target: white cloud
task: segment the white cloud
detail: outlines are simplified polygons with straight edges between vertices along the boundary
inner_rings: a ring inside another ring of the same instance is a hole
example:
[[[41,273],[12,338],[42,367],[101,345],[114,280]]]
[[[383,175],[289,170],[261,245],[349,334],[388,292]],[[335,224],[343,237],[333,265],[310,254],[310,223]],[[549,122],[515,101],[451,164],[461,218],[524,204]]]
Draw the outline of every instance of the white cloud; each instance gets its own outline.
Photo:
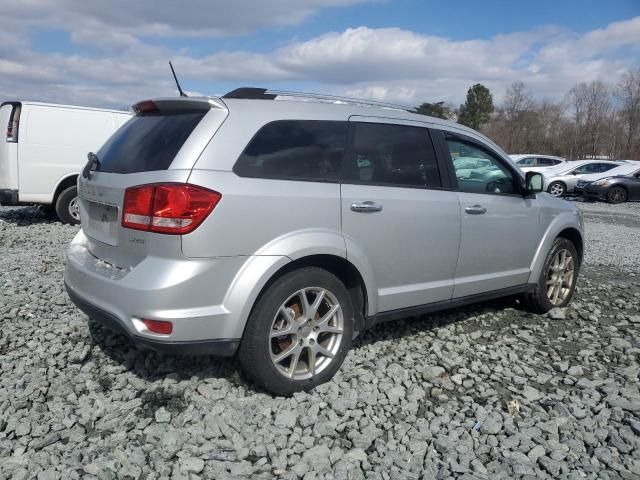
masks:
[[[65,55],[38,52],[30,48],[25,34],[16,36],[11,47],[0,47],[0,96],[122,107],[142,98],[176,94],[167,64],[167,59],[173,59],[184,87],[197,80],[197,90],[219,91],[221,83],[238,85],[308,85],[311,90],[410,104],[443,100],[456,104],[463,101],[467,88],[477,82],[487,85],[498,101],[509,84],[521,79],[539,97],[560,98],[574,83],[599,79],[615,83],[622,71],[640,65],[640,16],[580,35],[555,27],[497,36],[493,38],[461,41],[394,28],[359,27],[324,34],[306,41],[292,43],[265,53],[246,51],[212,51],[209,55],[193,56],[185,49],[175,50],[150,41],[145,34],[166,32],[169,11],[161,9],[139,20],[145,35],[135,32],[130,19],[111,31],[93,27],[90,21],[69,30],[72,42],[100,47],[98,53]],[[206,21],[201,18],[187,29],[188,17],[177,17],[169,29],[173,33],[214,35],[217,23],[213,18],[206,33]],[[297,21],[321,6],[347,4],[359,0],[319,0],[304,2],[284,1],[290,5],[303,5],[297,11],[278,21]],[[88,15],[88,8],[95,16],[101,7],[89,2],[81,9],[75,0],[66,0],[76,8],[63,15]],[[40,0],[27,0],[11,11],[38,11]],[[113,12],[99,20],[103,26],[117,21],[121,17]],[[242,28],[255,28],[255,22],[245,20]],[[259,5],[255,0],[236,0],[246,5]],[[0,40],[8,35],[0,32]]]
[[[142,36],[159,36],[164,37],[206,35],[234,35],[273,25],[291,25],[299,23],[313,15],[322,8],[347,6],[376,0],[232,0],[186,0],[182,1],[130,0],[91,1],[83,0],[0,0],[0,10],[6,23],[19,23],[26,26],[44,26],[48,28],[62,28],[73,32],[77,29],[108,34],[114,32]]]

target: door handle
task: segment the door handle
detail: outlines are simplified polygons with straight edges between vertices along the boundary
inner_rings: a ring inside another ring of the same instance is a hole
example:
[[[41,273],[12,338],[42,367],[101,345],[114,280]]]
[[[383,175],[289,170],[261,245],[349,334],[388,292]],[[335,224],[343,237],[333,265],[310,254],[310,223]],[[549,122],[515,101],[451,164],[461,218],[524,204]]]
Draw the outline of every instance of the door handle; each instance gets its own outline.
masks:
[[[350,209],[355,212],[366,213],[371,213],[378,212],[382,211],[383,206],[372,201],[365,201],[351,204]]]
[[[475,204],[477,205],[471,205],[466,207],[465,210],[466,213],[472,215],[480,215],[486,213],[487,209],[481,205]]]

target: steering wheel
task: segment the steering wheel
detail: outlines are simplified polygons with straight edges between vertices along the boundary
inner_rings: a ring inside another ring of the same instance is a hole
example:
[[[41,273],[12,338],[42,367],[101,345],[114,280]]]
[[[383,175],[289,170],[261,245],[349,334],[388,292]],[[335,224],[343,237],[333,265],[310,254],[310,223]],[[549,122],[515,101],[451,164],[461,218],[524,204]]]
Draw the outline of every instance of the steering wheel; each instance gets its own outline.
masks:
[[[488,182],[486,186],[486,191],[493,193],[510,193],[510,189],[504,187],[512,187],[512,183],[511,179],[504,177],[500,177],[495,180]]]

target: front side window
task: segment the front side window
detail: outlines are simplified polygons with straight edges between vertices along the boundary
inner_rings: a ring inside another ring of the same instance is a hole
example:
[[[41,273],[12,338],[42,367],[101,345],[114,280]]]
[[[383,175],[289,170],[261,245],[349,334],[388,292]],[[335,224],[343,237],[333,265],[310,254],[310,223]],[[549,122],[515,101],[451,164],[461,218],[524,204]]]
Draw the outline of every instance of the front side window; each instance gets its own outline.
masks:
[[[232,169],[238,176],[263,178],[326,181],[337,180],[340,171],[347,138],[347,123],[338,121],[281,120],[272,122],[262,127],[248,144]]]
[[[535,158],[533,157],[526,157],[528,158],[524,158],[517,161],[517,164],[520,166],[534,166],[535,164]]]
[[[451,134],[446,134],[446,139],[460,191],[470,193],[483,193],[512,194],[518,192],[513,174],[494,154],[474,142],[463,139]]]
[[[353,122],[352,126],[353,130],[353,144],[345,163],[343,181],[405,187],[441,187],[441,182],[434,149],[427,129],[419,127],[374,123],[361,123]]]

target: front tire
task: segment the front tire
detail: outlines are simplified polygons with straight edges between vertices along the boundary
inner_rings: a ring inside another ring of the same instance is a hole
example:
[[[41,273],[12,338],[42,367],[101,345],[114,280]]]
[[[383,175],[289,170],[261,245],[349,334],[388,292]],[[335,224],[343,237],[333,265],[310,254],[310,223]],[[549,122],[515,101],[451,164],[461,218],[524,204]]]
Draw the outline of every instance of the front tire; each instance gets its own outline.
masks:
[[[244,372],[258,384],[274,394],[288,396],[298,391],[306,391],[332,378],[343,362],[351,346],[353,332],[354,316],[351,299],[342,282],[331,273],[317,267],[305,267],[286,274],[279,278],[260,296],[249,317],[238,353],[238,357]]]
[[[562,182],[558,181],[554,181],[549,185],[548,189],[548,193],[556,197],[563,197],[566,193],[566,185]]]
[[[571,300],[574,292],[581,261],[575,246],[570,240],[559,236],[554,242],[546,258],[536,288],[524,295],[524,300],[527,307],[535,313],[545,313],[554,308],[565,308]]]
[[[67,224],[76,225],[80,223],[80,217],[78,205],[77,188],[75,185],[62,191],[56,201],[55,208],[56,214],[62,223]]]
[[[608,203],[612,204],[616,204],[623,203],[627,201],[627,191],[622,187],[617,186],[613,186],[608,190],[607,195],[607,199]]]

